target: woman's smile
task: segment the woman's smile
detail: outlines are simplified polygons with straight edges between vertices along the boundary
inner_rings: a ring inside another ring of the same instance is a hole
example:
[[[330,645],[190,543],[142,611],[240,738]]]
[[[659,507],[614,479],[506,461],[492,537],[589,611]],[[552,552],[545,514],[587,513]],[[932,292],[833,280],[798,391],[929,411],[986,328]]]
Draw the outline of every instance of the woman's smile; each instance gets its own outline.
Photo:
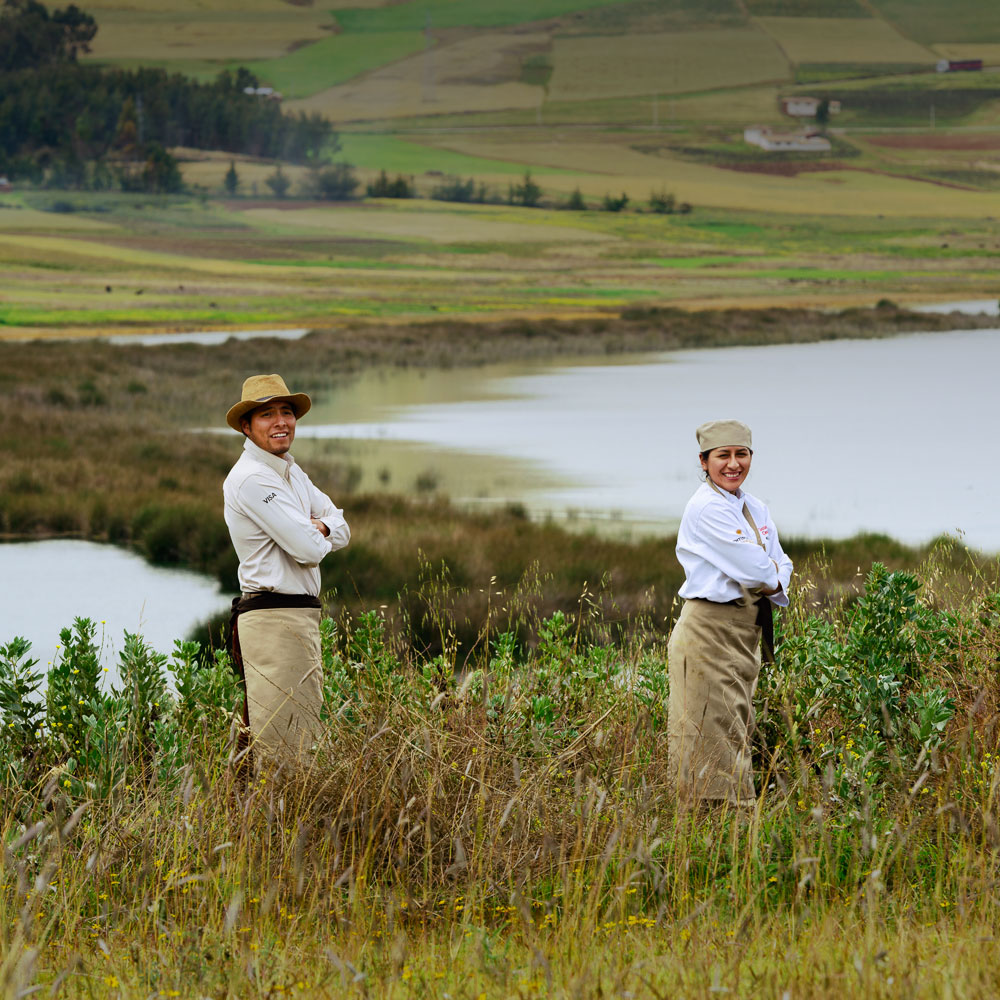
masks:
[[[740,446],[727,446],[712,449],[706,459],[701,459],[702,468],[707,472],[710,479],[715,485],[731,493],[737,492],[749,473],[752,459],[752,451],[748,448]]]

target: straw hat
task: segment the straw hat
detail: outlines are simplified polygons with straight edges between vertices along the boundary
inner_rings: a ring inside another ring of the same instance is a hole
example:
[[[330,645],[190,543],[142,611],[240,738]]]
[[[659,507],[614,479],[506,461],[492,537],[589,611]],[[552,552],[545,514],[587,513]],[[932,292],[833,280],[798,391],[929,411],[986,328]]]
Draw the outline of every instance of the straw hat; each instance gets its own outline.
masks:
[[[261,406],[266,403],[285,401],[290,403],[294,409],[297,418],[303,416],[311,407],[311,399],[306,393],[291,393],[280,375],[275,374],[249,376],[243,384],[241,401],[230,408],[227,414],[227,423],[235,430],[242,433],[241,420],[248,412]]]
[[[700,451],[705,452],[721,447],[745,447],[752,450],[752,438],[750,428],[745,424],[736,420],[718,420],[703,424],[697,428],[696,435]]]

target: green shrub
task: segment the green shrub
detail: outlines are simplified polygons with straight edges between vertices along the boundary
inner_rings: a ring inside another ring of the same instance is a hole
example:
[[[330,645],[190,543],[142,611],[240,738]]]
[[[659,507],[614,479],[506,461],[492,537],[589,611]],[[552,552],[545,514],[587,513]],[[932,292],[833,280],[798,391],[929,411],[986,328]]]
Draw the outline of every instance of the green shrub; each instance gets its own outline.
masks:
[[[367,195],[370,197],[400,199],[407,199],[415,196],[415,189],[412,178],[408,179],[402,175],[398,175],[391,181],[383,168],[376,180],[367,184]]]

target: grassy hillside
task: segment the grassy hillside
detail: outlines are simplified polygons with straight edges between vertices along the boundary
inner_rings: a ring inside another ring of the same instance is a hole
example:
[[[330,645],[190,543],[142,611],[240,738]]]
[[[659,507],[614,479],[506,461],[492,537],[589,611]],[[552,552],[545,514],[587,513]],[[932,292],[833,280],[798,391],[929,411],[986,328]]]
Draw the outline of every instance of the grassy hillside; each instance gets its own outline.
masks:
[[[567,197],[576,187],[593,198],[623,189],[634,203],[666,183],[680,199],[717,208],[914,216],[925,212],[963,219],[991,215],[995,156],[963,157],[957,146],[948,164],[911,155],[904,170],[863,139],[864,129],[1000,129],[1000,77],[997,73],[938,75],[932,69],[940,56],[976,56],[1000,64],[995,12],[979,3],[939,0],[819,3],[814,0],[712,0],[711,4],[689,0],[545,0],[544,4],[484,0],[347,4],[318,8],[260,0],[248,7],[220,0],[196,6],[177,0],[152,12],[134,12],[103,0],[94,7],[101,27],[90,58],[103,62],[152,63],[204,76],[242,64],[285,94],[288,109],[322,113],[346,133],[389,132],[379,163],[377,140],[345,140],[346,155],[363,168],[419,175],[427,171],[480,173],[488,183],[523,170],[565,172],[551,189]],[[840,100],[844,111],[832,121],[844,141],[829,155],[767,155],[754,160],[741,135],[746,124],[796,127],[779,109],[779,98],[797,91]],[[657,134],[655,157],[636,153],[637,142],[619,131],[638,128]],[[552,128],[583,126],[592,133],[561,136]],[[214,176],[211,167],[195,167],[191,175],[201,183]],[[262,184],[264,175],[248,164],[247,173]],[[817,167],[788,169],[799,160]]]
[[[643,213],[599,211],[600,196],[625,184],[621,177],[596,177],[584,187],[592,210],[527,209],[501,204],[466,205],[428,200],[378,200],[349,205],[247,196],[224,201],[184,197],[42,192],[0,196],[0,338],[31,332],[111,331],[131,328],[188,329],[324,325],[359,318],[515,315],[602,315],[634,305],[772,304],[778,301],[829,306],[876,303],[879,299],[994,298],[1000,227],[983,217],[994,194],[965,189],[964,179],[913,182],[912,211],[968,207],[968,221],[888,213],[904,184],[890,176],[845,172],[809,173],[798,213],[781,212],[780,188],[770,174],[743,170],[756,164],[685,165],[668,150],[636,153],[624,146],[599,155],[664,164],[662,173],[629,184]],[[706,176],[736,204],[751,191],[773,192],[773,212],[696,208],[688,214],[660,215],[649,211],[649,193],[667,186],[681,198],[708,190]],[[538,179],[552,204],[563,203],[576,179],[572,173],[539,174]],[[892,160],[902,175],[914,171],[907,158],[922,152],[872,142],[872,154]],[[202,162],[202,179],[220,187],[229,160]],[[238,164],[247,189],[274,169]],[[580,155],[578,143],[557,146],[567,172]],[[960,162],[947,150],[929,150],[945,173]],[[504,194],[516,174],[479,175]],[[830,200],[836,195],[857,200],[852,207]],[[961,154],[970,159],[982,154],[972,147]]]

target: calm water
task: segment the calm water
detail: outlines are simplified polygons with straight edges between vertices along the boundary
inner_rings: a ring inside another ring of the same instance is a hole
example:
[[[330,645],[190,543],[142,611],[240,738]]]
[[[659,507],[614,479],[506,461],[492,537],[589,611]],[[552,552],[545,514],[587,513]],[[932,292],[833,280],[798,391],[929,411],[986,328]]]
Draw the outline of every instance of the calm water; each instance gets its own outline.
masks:
[[[135,345],[154,346],[167,343],[194,343],[204,345],[218,345],[232,339],[241,341],[258,338],[284,339],[291,340],[299,339],[309,332],[309,328],[295,328],[293,329],[279,329],[230,331],[199,331],[111,335],[99,334],[83,337],[73,337],[74,340],[99,340],[118,345]],[[23,338],[10,338],[14,340],[58,340],[67,338],[57,330],[34,335]]]
[[[118,655],[122,648],[124,630],[140,633],[156,651],[170,654],[175,638],[185,638],[196,625],[228,607],[229,599],[213,580],[197,573],[151,566],[138,555],[113,546],[73,540],[54,540],[0,545],[0,569],[4,579],[15,584],[6,588],[0,615],[0,644],[5,644],[17,634],[32,641],[32,657],[38,660],[40,669],[45,670],[55,657],[61,628],[71,626],[75,617],[89,617],[97,624],[102,643],[102,659],[109,681],[117,679]]]
[[[489,500],[521,500],[536,514],[574,511],[665,530],[675,527],[699,476],[693,428],[707,419],[736,416],[752,425],[756,453],[748,488],[769,502],[783,533],[819,537],[846,537],[860,531],[880,531],[913,543],[947,532],[963,532],[971,545],[1000,551],[1000,464],[996,460],[1000,329],[914,335],[884,340],[675,352],[595,363],[512,365],[428,373],[406,372],[368,376],[315,410],[298,427],[299,438],[350,438],[376,449],[380,442],[409,442],[424,449],[429,465],[439,456],[495,456],[556,480],[559,485],[533,486],[511,480],[501,495],[492,484]],[[458,498],[474,503],[482,493],[470,488]]]
[[[208,331],[115,335],[105,338],[109,343],[119,345],[136,345],[152,346],[169,343],[194,343],[204,345],[214,345],[224,343],[231,339],[240,341],[258,338],[284,339],[291,340],[301,339],[309,330],[305,328],[290,329],[253,330],[243,331]]]
[[[954,302],[937,303],[913,307],[915,312],[944,313],[957,312],[968,315],[975,315],[979,314],[991,316],[1000,315],[1000,300],[994,299],[966,300]]]

